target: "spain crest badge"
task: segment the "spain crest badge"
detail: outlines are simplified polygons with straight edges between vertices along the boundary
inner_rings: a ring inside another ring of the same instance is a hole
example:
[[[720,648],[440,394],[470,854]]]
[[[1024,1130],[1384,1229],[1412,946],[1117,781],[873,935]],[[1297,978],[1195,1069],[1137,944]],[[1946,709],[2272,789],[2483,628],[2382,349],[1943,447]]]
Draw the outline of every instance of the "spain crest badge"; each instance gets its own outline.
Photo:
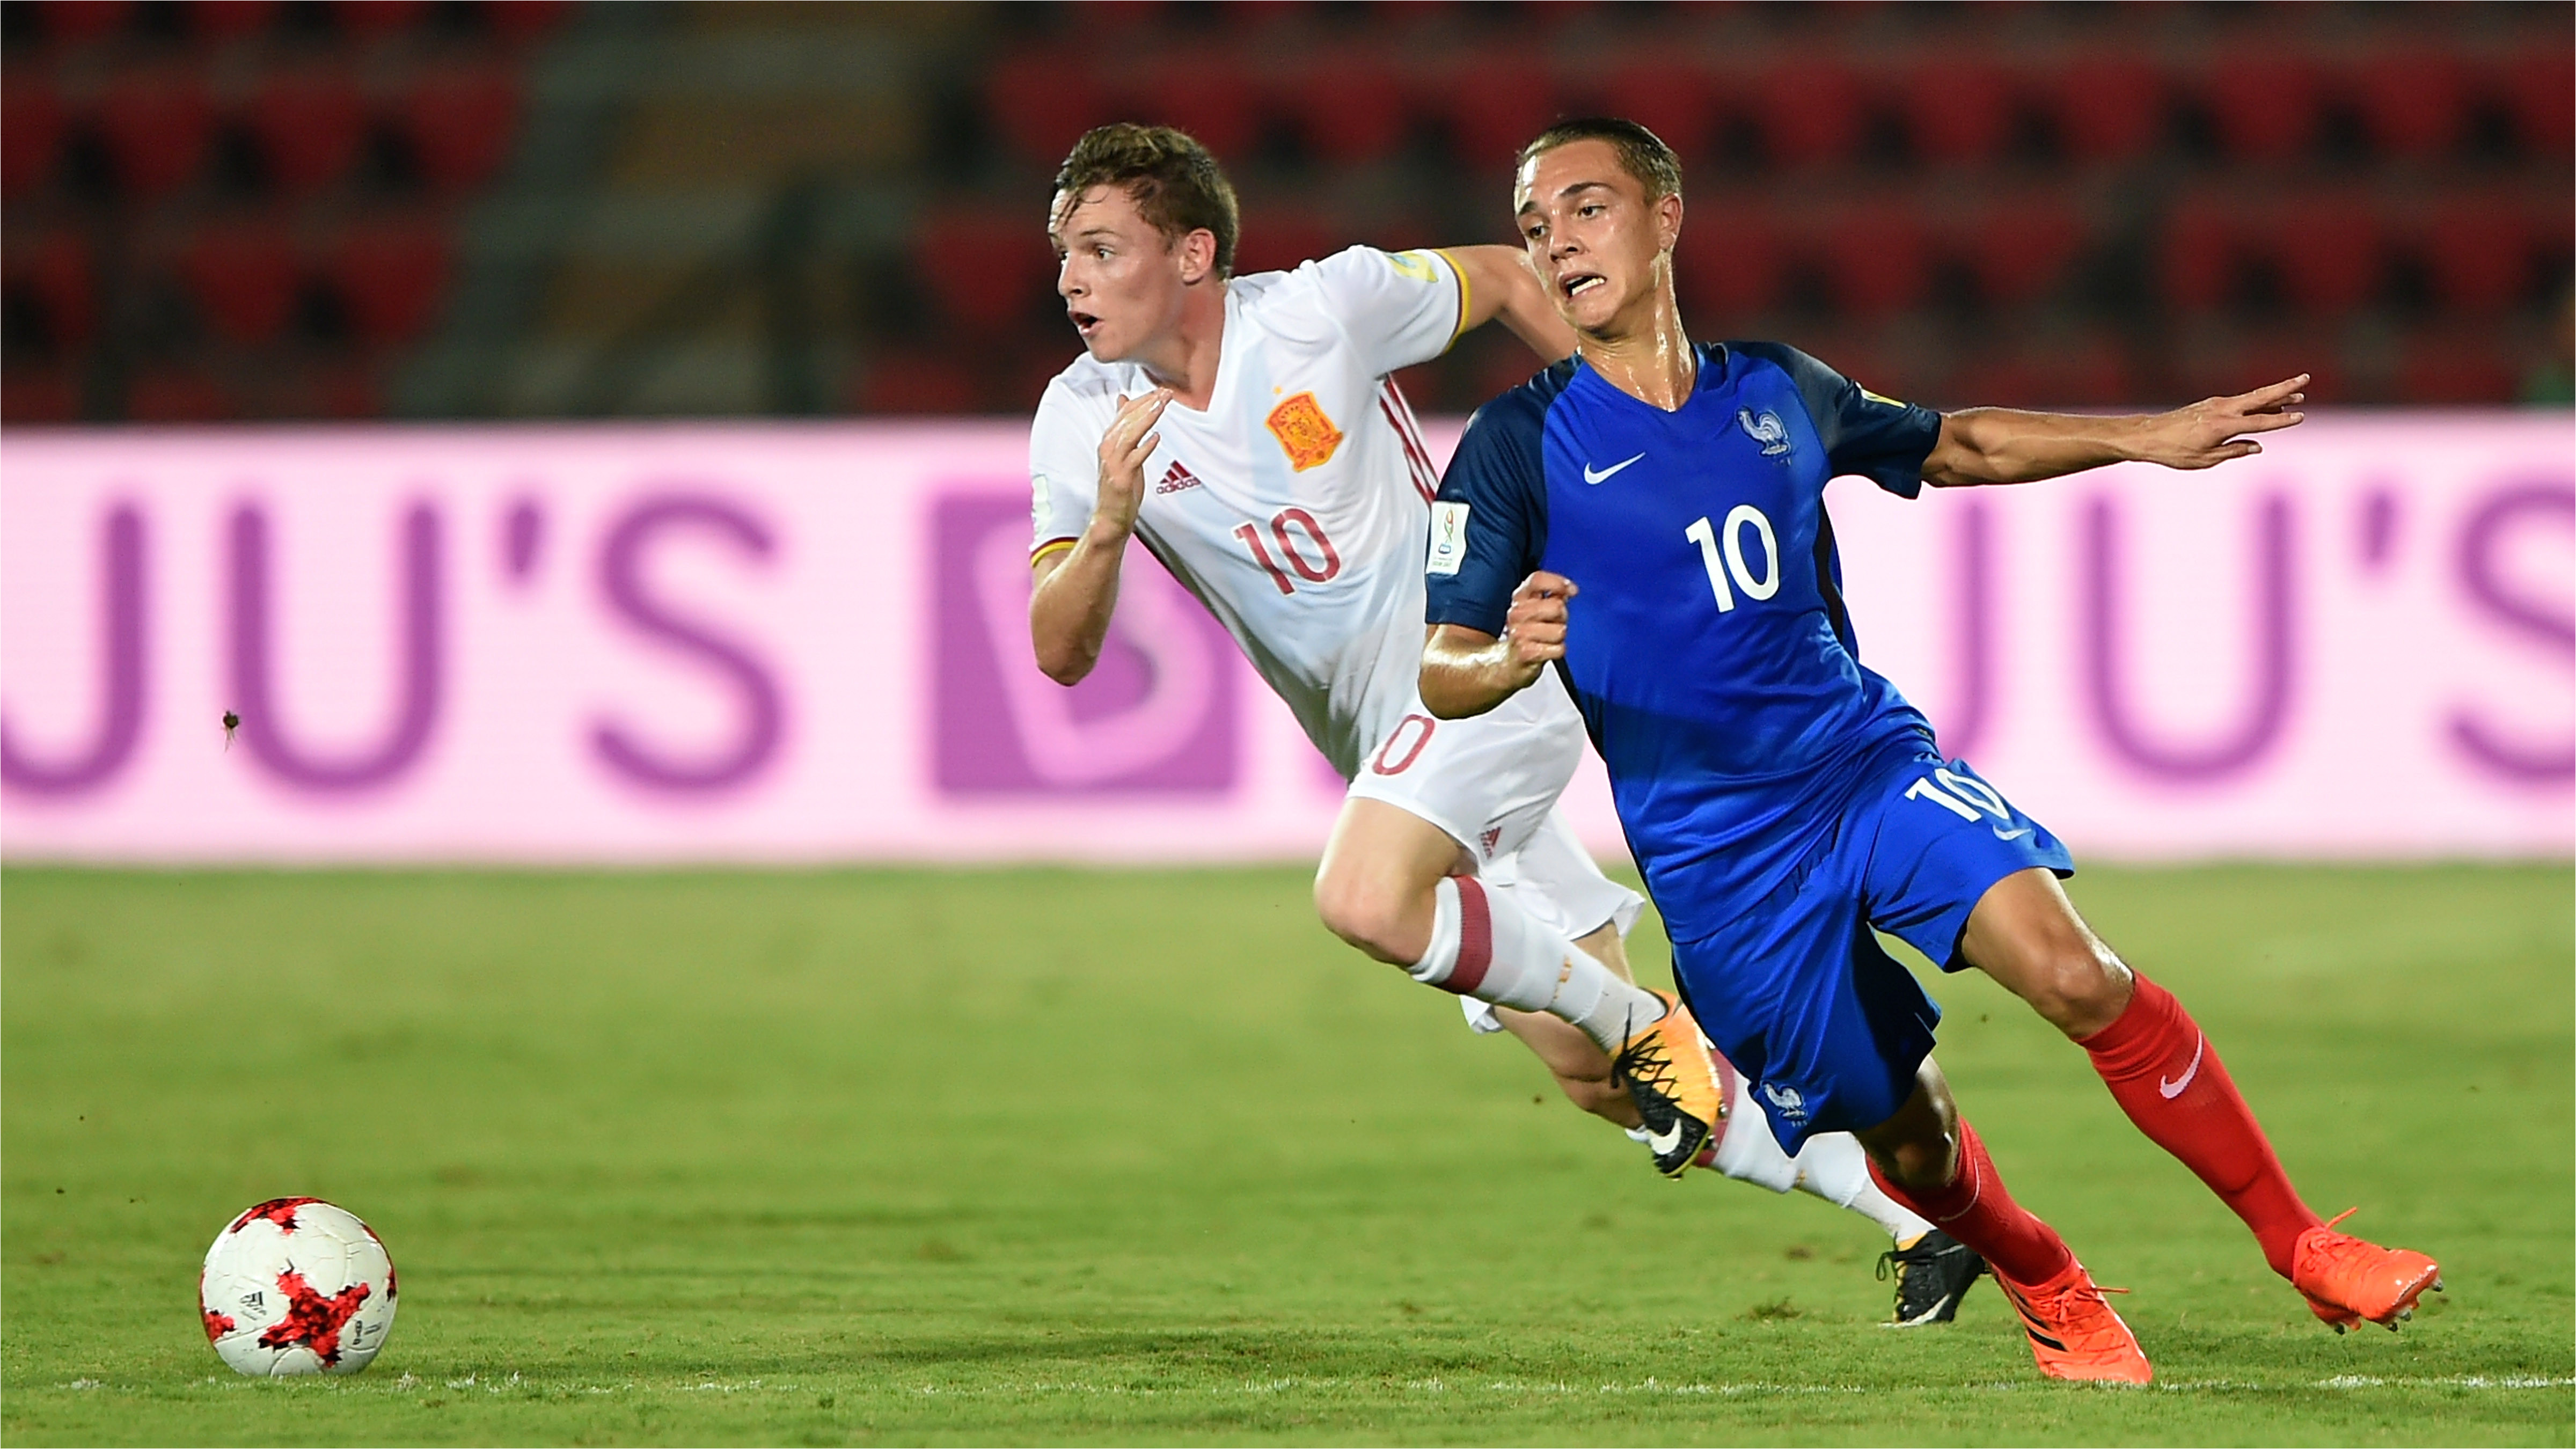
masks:
[[[1323,410],[1312,392],[1308,390],[1286,398],[1269,413],[1265,422],[1282,447],[1294,471],[1301,472],[1324,463],[1332,457],[1345,436]]]

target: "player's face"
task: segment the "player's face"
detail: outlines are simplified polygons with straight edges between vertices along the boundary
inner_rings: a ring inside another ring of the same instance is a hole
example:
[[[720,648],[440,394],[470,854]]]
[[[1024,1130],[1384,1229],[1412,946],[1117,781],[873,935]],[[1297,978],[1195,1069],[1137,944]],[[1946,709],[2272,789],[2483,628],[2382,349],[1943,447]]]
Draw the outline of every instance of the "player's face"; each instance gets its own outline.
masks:
[[[1623,330],[1618,320],[1654,307],[1670,284],[1669,251],[1680,224],[1681,202],[1677,195],[1648,201],[1644,184],[1626,171],[1610,143],[1586,138],[1533,156],[1520,172],[1515,189],[1517,220],[1531,261],[1561,314],[1577,330],[1596,335]]]
[[[1179,325],[1185,297],[1184,251],[1144,219],[1124,187],[1101,186],[1080,194],[1058,193],[1051,210],[1050,239],[1060,260],[1058,290],[1090,356],[1105,362],[1124,361],[1150,349]]]

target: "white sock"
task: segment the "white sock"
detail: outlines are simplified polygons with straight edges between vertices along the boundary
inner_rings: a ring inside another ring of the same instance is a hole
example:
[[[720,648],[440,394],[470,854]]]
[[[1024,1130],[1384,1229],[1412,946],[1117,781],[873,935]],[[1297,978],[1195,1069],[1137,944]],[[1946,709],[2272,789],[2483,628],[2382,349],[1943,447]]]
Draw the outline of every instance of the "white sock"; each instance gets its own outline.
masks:
[[[1933,1229],[1933,1225],[1887,1196],[1870,1176],[1866,1152],[1856,1138],[1843,1132],[1811,1136],[1795,1160],[1798,1173],[1797,1188],[1875,1221],[1898,1244],[1908,1243]],[[1767,1124],[1759,1135],[1768,1138]]]
[[[1870,1176],[1865,1149],[1847,1132],[1812,1135],[1794,1159],[1781,1150],[1753,1093],[1751,1080],[1740,1078],[1726,1133],[1712,1165],[1726,1176],[1781,1192],[1795,1188],[1871,1219],[1900,1244],[1931,1230],[1932,1225],[1887,1196]]]
[[[1616,1054],[1629,1035],[1662,1018],[1666,1010],[1660,998],[1617,977],[1567,938],[1517,907],[1509,893],[1468,876],[1444,878],[1435,888],[1435,919],[1430,949],[1408,973],[1419,981],[1499,1006],[1554,1015],[1580,1028],[1603,1050]]]

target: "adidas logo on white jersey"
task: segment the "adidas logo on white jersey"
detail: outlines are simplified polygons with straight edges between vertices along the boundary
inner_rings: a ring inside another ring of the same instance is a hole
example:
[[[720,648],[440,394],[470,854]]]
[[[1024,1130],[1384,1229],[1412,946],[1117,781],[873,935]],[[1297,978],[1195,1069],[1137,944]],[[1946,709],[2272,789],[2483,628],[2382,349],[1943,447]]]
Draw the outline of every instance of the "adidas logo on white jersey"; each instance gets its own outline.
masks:
[[[1168,494],[1201,486],[1201,481],[1179,462],[1174,461],[1153,490],[1156,494]]]

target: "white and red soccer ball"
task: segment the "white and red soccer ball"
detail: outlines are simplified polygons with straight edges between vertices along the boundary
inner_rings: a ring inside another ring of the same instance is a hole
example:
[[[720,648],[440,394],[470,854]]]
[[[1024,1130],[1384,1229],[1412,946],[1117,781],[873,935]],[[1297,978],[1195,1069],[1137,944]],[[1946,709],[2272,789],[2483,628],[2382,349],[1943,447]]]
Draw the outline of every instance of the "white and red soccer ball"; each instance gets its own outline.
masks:
[[[201,1306],[205,1330],[217,1353],[238,1373],[255,1376],[355,1373],[372,1361],[388,1336],[396,1311],[397,1279],[388,1253],[370,1228],[349,1212],[313,1197],[271,1199],[244,1212],[225,1228],[208,1251],[201,1274]]]

